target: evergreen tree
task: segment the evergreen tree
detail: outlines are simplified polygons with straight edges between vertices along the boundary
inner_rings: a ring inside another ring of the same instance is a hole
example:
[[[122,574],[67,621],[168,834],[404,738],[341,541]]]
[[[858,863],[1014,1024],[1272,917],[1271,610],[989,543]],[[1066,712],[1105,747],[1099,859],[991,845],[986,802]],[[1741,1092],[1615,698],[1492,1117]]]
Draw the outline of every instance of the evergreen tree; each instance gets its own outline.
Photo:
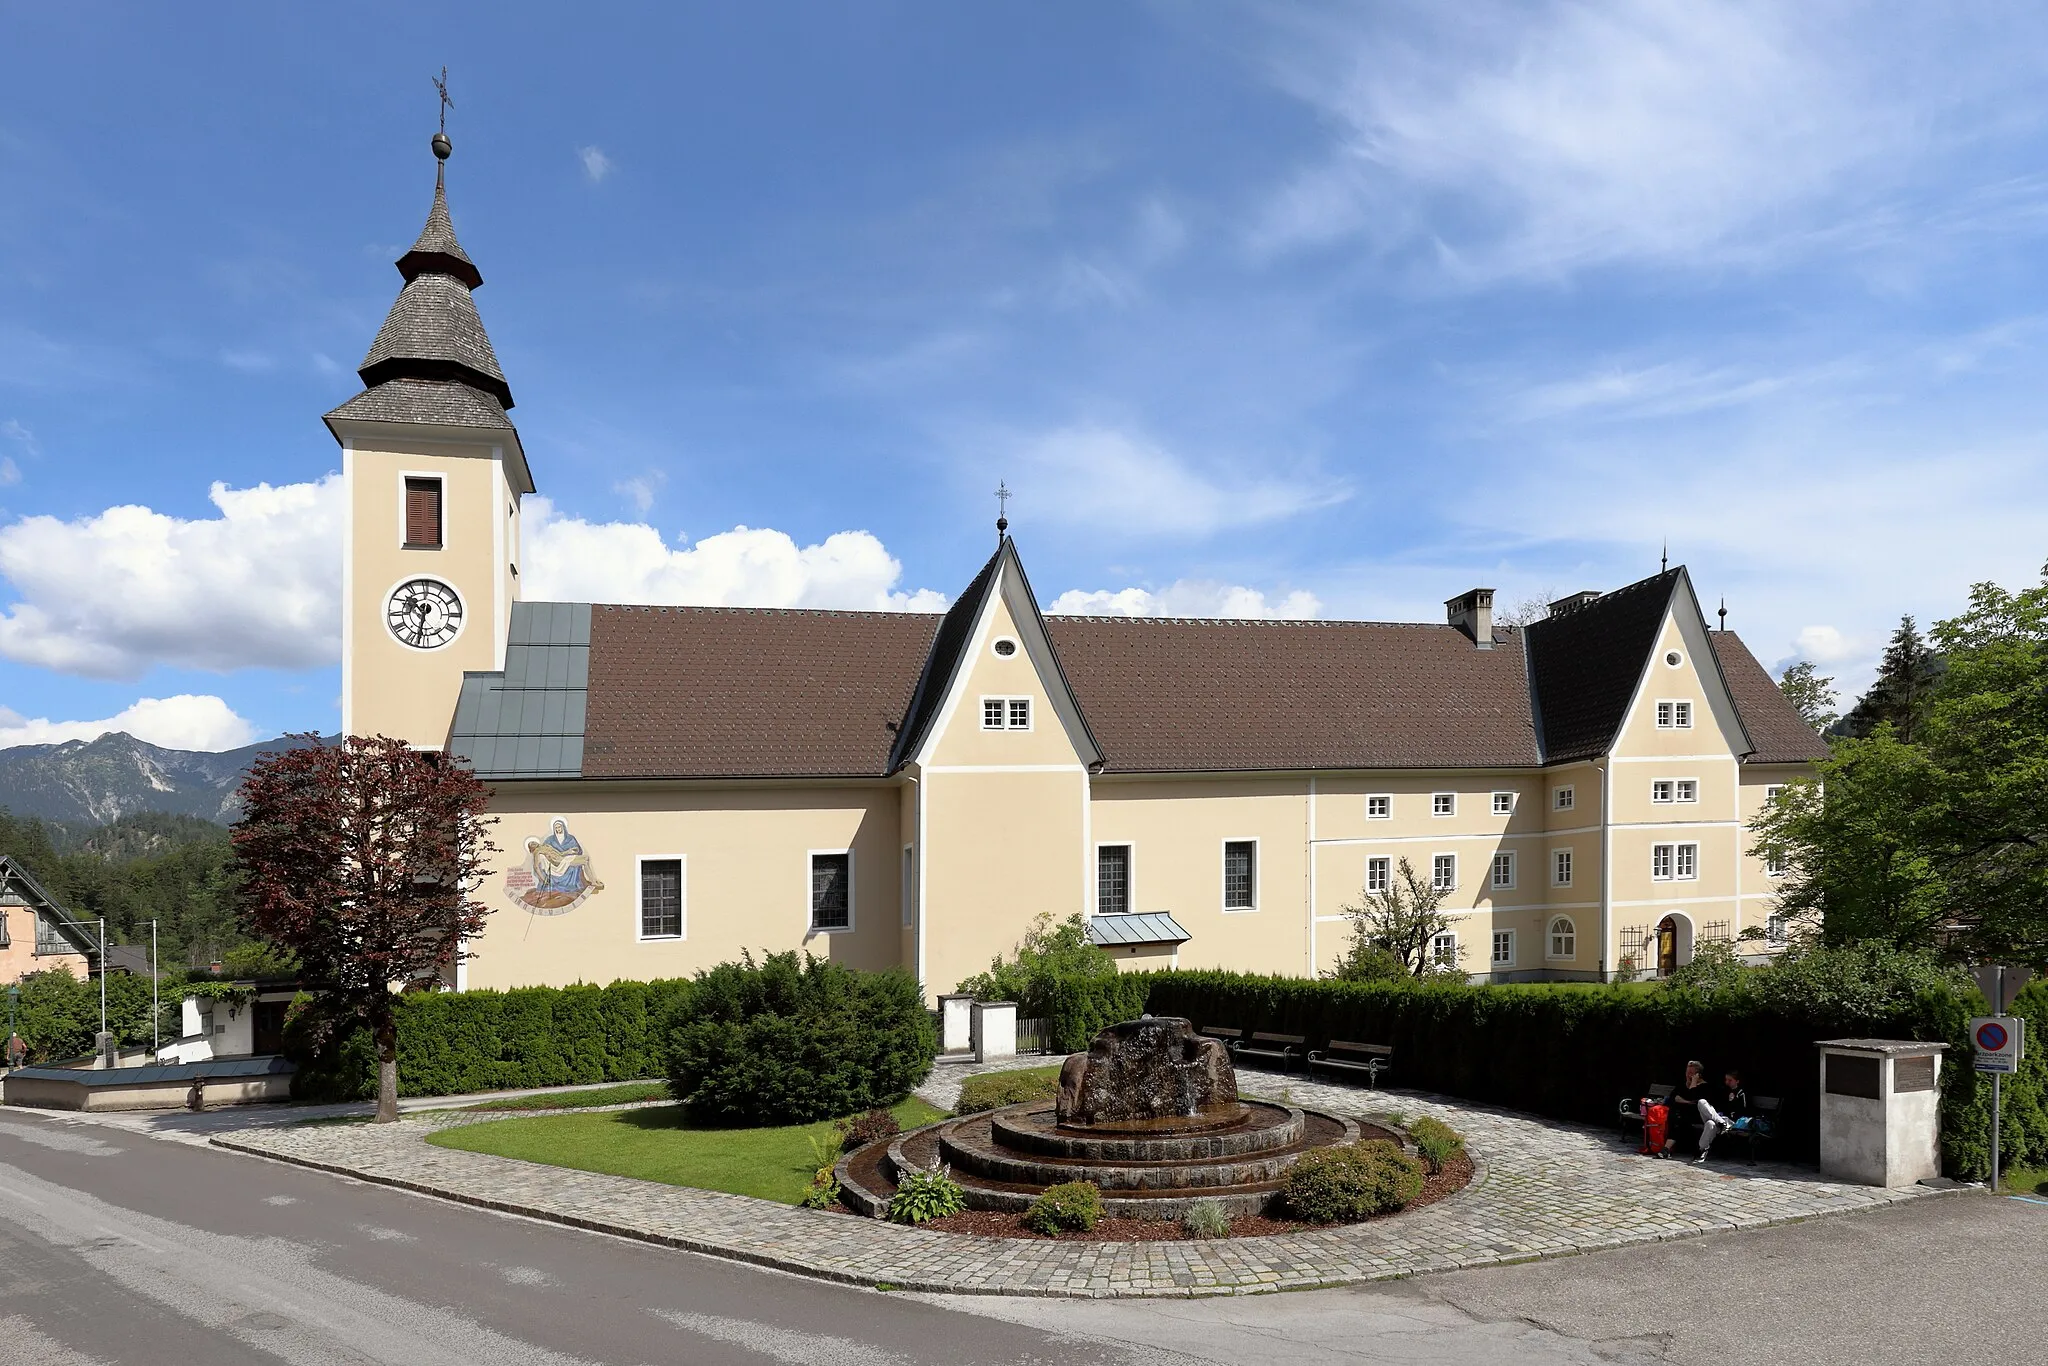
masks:
[[[1839,731],[1856,738],[1868,738],[1880,724],[1889,722],[1901,743],[1916,743],[1943,668],[1943,660],[1927,646],[1912,615],[1903,616],[1887,648],[1872,687],[1840,723]]]
[[[1779,684],[1782,693],[1814,731],[1825,733],[1838,719],[1836,708],[1837,697],[1832,677],[1817,675],[1816,667],[1811,661],[1801,661],[1786,670]]]

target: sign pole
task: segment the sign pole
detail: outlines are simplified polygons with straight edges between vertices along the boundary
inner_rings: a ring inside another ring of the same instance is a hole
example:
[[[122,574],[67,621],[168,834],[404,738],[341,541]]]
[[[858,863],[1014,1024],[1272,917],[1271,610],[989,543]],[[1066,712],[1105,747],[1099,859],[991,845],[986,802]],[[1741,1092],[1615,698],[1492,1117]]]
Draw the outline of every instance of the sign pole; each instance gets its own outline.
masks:
[[[157,921],[153,918],[151,922],[152,934],[151,967],[152,973],[152,1058],[160,1046],[160,1010],[159,995]]]
[[[1991,1180],[1990,1189],[1994,1196],[2000,1191],[2000,1137],[2002,1102],[2002,1073],[1993,1072],[1993,1110],[1991,1130],[1990,1176]],[[2002,964],[1997,966],[1995,980],[1996,1014],[2003,1017],[2005,1010],[2005,969]]]

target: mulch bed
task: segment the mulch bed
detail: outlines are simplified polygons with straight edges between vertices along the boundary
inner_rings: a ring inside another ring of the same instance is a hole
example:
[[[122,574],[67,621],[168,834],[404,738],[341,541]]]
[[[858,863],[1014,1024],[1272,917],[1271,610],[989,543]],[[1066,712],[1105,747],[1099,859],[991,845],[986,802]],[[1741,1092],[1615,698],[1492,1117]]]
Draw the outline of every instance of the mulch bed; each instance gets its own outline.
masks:
[[[1187,1241],[1188,1236],[1177,1221],[1130,1218],[1105,1218],[1089,1231],[1058,1234],[1059,1241],[1107,1242]],[[933,1221],[924,1227],[957,1234],[1048,1241],[1054,1239],[1024,1227],[1021,1213],[969,1211]],[[1376,1217],[1372,1222],[1425,1207],[1465,1188],[1476,1170],[1469,1158],[1460,1155],[1445,1164],[1443,1171],[1426,1177],[1422,1194],[1402,1211]],[[1241,1216],[1231,1221],[1231,1238],[1257,1237],[1304,1231],[1318,1226],[1295,1220],[1262,1216]]]

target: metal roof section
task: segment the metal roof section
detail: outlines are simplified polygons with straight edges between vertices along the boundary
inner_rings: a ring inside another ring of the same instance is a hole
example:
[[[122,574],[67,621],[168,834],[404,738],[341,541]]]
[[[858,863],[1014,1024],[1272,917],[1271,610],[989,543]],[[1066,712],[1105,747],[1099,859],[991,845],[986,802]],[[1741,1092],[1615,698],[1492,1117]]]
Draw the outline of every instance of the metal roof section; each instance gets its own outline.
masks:
[[[1193,937],[1167,912],[1138,912],[1092,916],[1088,923],[1088,939],[1091,944],[1100,947],[1188,942]]]
[[[571,779],[582,777],[588,693],[591,616],[590,604],[519,602],[512,606],[505,667],[502,672],[465,672],[449,743],[449,752],[484,780]]]

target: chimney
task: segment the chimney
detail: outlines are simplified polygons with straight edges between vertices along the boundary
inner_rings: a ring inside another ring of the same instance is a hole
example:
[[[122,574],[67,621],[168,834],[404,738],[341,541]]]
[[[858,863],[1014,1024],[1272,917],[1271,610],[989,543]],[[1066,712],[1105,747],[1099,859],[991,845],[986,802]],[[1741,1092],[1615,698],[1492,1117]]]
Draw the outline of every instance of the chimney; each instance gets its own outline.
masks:
[[[1602,596],[1597,590],[1584,590],[1569,595],[1549,604],[1548,611],[1551,616],[1560,616],[1590,604]]]
[[[1476,588],[1446,602],[1447,616],[1450,625],[1463,631],[1473,639],[1476,649],[1493,649],[1493,602],[1494,590],[1490,588]]]

